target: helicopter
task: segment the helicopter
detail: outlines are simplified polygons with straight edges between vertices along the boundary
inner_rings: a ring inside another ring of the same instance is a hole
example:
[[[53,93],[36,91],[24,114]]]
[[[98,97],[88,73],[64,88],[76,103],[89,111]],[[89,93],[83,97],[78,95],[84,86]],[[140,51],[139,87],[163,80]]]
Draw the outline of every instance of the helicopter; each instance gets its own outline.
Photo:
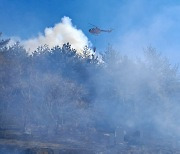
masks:
[[[112,32],[112,29],[107,30],[103,30],[98,27],[94,25],[90,24],[91,25],[95,27],[90,29],[89,28],[89,32],[94,35],[98,35],[102,32],[108,32],[108,33]]]

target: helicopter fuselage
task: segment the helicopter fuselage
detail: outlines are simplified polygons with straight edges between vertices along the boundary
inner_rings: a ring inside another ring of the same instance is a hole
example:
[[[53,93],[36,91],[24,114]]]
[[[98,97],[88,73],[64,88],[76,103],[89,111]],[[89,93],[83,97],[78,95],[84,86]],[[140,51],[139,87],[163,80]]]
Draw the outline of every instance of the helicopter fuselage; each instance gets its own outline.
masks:
[[[89,32],[92,34],[97,35],[101,33],[101,29],[100,29],[96,27],[97,28],[93,28],[89,29]]]

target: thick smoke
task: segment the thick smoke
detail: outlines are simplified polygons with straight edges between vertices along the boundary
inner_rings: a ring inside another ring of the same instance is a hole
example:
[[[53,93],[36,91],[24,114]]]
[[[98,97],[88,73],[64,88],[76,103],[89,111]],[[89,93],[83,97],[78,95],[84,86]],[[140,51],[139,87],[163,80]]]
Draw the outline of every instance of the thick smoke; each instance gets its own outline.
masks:
[[[58,45],[58,46],[62,46],[65,43],[69,42],[72,46],[73,48],[77,50],[77,52],[81,54],[83,49],[87,44],[88,46],[88,39],[83,32],[79,29],[72,25],[71,19],[68,17],[63,17],[61,20],[61,22],[52,27],[45,28],[44,32],[44,36],[43,34],[40,34],[37,38],[33,38],[28,40],[23,41],[23,44],[26,49],[31,53],[36,50],[39,46],[47,45],[51,48]]]
[[[78,56],[68,43],[60,47],[55,47],[49,50],[43,49],[28,55],[26,50],[18,44],[8,48],[4,47],[6,43],[2,40],[0,50],[0,134],[2,138],[19,138],[27,140],[31,138],[43,141],[63,141],[70,143],[69,141],[78,141],[75,143],[85,143],[88,148],[94,143],[105,147],[110,144],[110,141],[119,148],[122,146],[126,147],[126,142],[130,145],[146,145],[147,147],[159,145],[161,143],[164,148],[170,142],[170,146],[177,144],[179,148],[180,128],[179,112],[180,108],[180,86],[178,69],[170,64],[168,60],[151,47],[147,48],[144,53],[143,59],[131,59],[114,50],[109,46],[102,56],[101,64],[95,55],[89,56],[90,49],[84,47],[83,56]],[[13,130],[15,127],[14,133],[10,134],[8,130]],[[18,133],[20,134],[14,137]],[[165,143],[166,139],[168,143]]]

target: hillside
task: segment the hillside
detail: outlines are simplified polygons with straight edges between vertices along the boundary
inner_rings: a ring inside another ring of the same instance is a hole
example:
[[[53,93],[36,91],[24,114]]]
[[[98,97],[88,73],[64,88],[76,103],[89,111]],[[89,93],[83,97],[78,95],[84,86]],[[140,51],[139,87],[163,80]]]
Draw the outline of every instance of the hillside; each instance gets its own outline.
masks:
[[[147,48],[142,59],[131,59],[108,47],[101,59],[92,53],[88,47],[84,48],[83,54],[77,54],[76,50],[71,48],[69,43],[65,44],[61,47],[57,46],[53,48],[46,46],[40,47],[29,56],[27,51],[18,43],[12,46],[7,47],[8,40],[0,40],[0,139],[0,143],[2,147],[12,140],[16,140],[17,145],[25,143],[30,144],[37,148],[39,142],[45,142],[48,144],[62,144],[66,146],[81,147],[98,152],[106,149],[110,154],[112,150],[123,149],[129,147],[134,148],[153,147],[152,150],[157,145],[161,147],[168,147],[174,149],[178,148],[180,133],[180,122],[179,118],[180,100],[180,80],[177,67],[171,65],[168,60],[151,47]],[[38,142],[34,146],[31,142]],[[110,147],[115,147],[110,150],[107,150]],[[157,153],[163,152],[157,150]],[[138,153],[136,149],[134,153]]]

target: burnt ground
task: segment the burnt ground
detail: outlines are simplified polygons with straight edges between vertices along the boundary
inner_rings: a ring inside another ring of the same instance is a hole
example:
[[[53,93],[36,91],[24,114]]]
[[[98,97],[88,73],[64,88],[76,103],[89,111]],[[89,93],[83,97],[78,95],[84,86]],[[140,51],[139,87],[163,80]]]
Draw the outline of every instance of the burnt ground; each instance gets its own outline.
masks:
[[[81,135],[77,140],[77,137],[72,137],[71,133],[65,136],[55,135],[39,135],[26,134],[20,131],[0,130],[0,154],[180,154],[180,149],[179,142],[172,138],[159,138],[153,139],[143,140],[143,138],[138,138],[130,136],[125,142],[123,135],[123,140],[117,137],[115,138],[110,134],[104,134],[97,132],[94,136],[89,132],[89,137]]]

